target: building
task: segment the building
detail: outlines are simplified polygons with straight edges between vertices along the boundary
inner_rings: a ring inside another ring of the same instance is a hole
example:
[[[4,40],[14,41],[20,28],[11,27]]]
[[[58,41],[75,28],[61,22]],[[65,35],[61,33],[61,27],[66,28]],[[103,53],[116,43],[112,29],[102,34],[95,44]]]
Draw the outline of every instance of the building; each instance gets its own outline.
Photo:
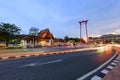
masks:
[[[49,46],[54,45],[54,39],[55,39],[53,35],[48,28],[47,29],[41,30],[38,34],[38,40],[42,46]]]
[[[99,37],[89,37],[90,42],[91,42],[102,43],[100,42],[105,43],[120,43],[120,34],[105,34],[107,35],[103,35]]]
[[[29,47],[30,48],[34,47],[49,46],[59,45],[64,44],[64,40],[62,39],[56,38],[55,39],[53,35],[48,28],[47,29],[41,30],[38,34],[37,36],[30,35],[28,34],[29,35],[25,34],[16,35],[16,36],[12,41],[12,43],[20,44],[20,46]]]
[[[17,40],[19,40],[21,45],[24,46],[31,47],[35,46],[33,47],[39,46],[38,47],[41,45],[42,46],[49,46],[54,45],[54,39],[55,39],[53,35],[48,28],[47,29],[41,30],[36,37],[35,35],[34,38],[34,42],[33,40],[33,36],[31,35],[18,35]],[[35,45],[34,44],[35,42]]]
[[[53,35],[48,28],[43,30],[42,30],[38,33],[38,37],[41,39],[54,39],[54,36]]]
[[[111,42],[120,43],[120,34],[110,34],[106,35],[102,35],[101,38],[102,40],[103,38],[104,42],[111,43]]]

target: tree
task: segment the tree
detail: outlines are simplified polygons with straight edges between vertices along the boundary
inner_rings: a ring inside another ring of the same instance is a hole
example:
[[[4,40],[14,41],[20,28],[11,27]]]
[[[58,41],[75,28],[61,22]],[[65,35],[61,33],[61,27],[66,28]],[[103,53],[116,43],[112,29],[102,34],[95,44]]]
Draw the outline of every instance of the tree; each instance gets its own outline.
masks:
[[[29,30],[29,34],[33,37],[33,45],[34,43],[33,48],[35,45],[35,39],[38,34],[39,30],[39,29],[35,27],[31,27]]]
[[[65,36],[64,39],[67,43],[69,40],[73,40],[75,42],[80,42],[81,40],[81,43],[85,43],[85,40],[83,38],[79,39],[80,38],[74,38],[70,37],[70,38],[67,36]]]
[[[79,42],[81,40],[78,38],[74,38],[75,43],[76,42]]]
[[[1,23],[0,26],[0,37],[3,39],[0,39],[6,43],[6,48],[8,45],[10,40],[16,35],[20,33],[21,29],[14,24],[5,23]]]
[[[65,36],[64,39],[67,43],[69,41],[69,37],[67,36]]]

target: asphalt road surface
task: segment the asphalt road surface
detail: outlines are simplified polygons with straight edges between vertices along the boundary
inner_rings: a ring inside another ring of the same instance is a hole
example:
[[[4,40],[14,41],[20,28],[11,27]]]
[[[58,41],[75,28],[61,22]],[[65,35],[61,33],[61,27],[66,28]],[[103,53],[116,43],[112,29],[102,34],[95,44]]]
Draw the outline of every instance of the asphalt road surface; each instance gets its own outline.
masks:
[[[59,54],[50,55],[35,57],[23,58],[19,59],[15,59],[0,61],[0,80],[75,80],[80,77],[84,75],[92,70],[96,68],[102,64],[110,58],[115,54],[115,51],[109,52],[109,54],[107,53],[100,53],[95,50],[91,51],[74,52],[61,54]]]
[[[7,49],[3,50],[5,49],[1,50],[0,49],[0,53],[13,53],[16,52],[14,53],[19,52],[30,52],[43,51],[47,52],[48,50],[48,52],[51,51],[57,51],[64,50],[77,49],[77,48],[69,48],[66,46],[60,46],[58,47],[48,47],[34,48],[30,48],[16,49],[9,49],[5,50]],[[82,47],[81,46],[81,48],[82,48]],[[79,49],[80,48],[78,48],[78,49]]]

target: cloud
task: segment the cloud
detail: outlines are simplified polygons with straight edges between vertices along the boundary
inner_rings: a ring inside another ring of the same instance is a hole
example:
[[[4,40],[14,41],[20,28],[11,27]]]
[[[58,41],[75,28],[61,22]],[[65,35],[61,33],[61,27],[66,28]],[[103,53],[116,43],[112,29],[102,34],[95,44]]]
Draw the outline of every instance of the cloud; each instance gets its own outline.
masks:
[[[1,21],[13,23],[19,25],[24,31],[22,32],[27,33],[30,27],[33,26],[37,27],[41,30],[45,28],[50,28],[51,32],[52,32],[58,37],[63,37],[66,35],[73,37],[79,36],[79,25],[78,21],[86,19],[88,19],[88,31],[89,35],[101,34],[105,34],[111,32],[115,32],[115,30],[119,30],[120,22],[119,24],[120,18],[119,2],[113,1],[115,0],[106,1],[102,1],[90,0],[92,1],[86,0],[76,0],[74,1],[70,0],[68,5],[68,1],[62,0],[55,0],[51,1],[47,0],[11,0],[13,1],[5,0],[1,0],[0,3],[0,11],[1,17],[0,19]],[[105,3],[107,4],[104,4]]]
[[[88,24],[88,29],[89,29],[89,31],[92,34],[96,33],[96,34],[105,34],[110,32],[113,32],[113,30],[115,31],[115,30],[119,30],[120,27],[120,23],[119,22],[120,21],[120,18],[119,17],[116,17],[111,19],[107,19],[102,21],[93,22],[93,23],[91,22],[91,24],[90,25]],[[90,26],[90,27],[89,27]]]
[[[113,32],[109,32],[105,34],[120,34],[120,28],[119,30],[114,30]]]

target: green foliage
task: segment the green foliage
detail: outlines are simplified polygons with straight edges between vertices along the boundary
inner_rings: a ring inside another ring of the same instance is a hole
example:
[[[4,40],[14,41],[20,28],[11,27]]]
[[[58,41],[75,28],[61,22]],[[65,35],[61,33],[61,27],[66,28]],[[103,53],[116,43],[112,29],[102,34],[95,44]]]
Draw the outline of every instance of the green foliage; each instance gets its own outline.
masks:
[[[79,42],[81,40],[78,38],[70,38],[67,36],[65,36],[64,39],[67,43],[69,40],[73,40],[75,42]],[[84,39],[81,39],[82,42],[85,43]]]
[[[8,45],[10,40],[14,38],[15,36],[16,35],[20,33],[21,29],[14,24],[5,23],[1,23],[0,26],[0,40],[5,42],[7,47]]]
[[[22,49],[24,47],[20,46],[10,46],[5,49]]]
[[[65,36],[64,39],[66,42],[70,40],[68,36]]]

